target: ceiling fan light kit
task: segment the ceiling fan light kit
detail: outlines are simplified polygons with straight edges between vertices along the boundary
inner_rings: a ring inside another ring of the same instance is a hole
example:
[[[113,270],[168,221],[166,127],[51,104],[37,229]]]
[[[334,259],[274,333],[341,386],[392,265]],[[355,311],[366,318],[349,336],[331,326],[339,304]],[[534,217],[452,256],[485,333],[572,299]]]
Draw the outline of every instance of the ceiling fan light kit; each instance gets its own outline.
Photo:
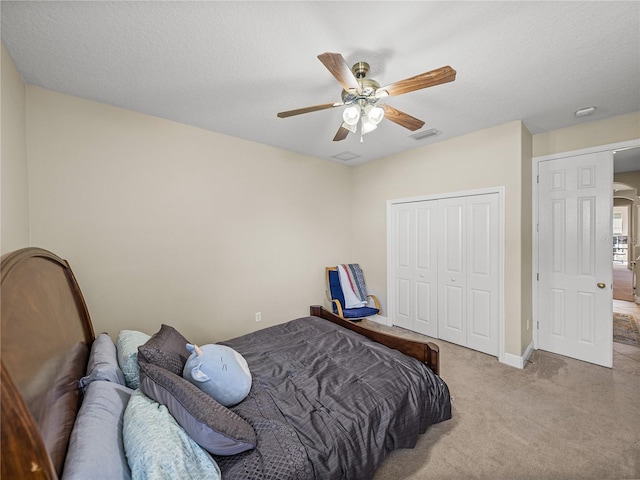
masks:
[[[360,141],[363,142],[363,136],[376,129],[378,125],[385,117],[395,123],[412,131],[418,130],[424,126],[424,122],[418,119],[385,104],[377,106],[377,101],[390,96],[394,96],[445,83],[455,80],[456,71],[448,66],[427,72],[381,87],[378,82],[366,76],[370,68],[369,64],[365,62],[358,62],[350,69],[341,54],[337,53],[326,52],[317,56],[319,59],[342,86],[343,90],[341,96],[342,102],[330,103],[277,113],[278,117],[283,118],[340,106],[346,106],[343,112],[343,121],[332,141],[340,141],[346,138],[349,133],[356,133],[360,123]]]

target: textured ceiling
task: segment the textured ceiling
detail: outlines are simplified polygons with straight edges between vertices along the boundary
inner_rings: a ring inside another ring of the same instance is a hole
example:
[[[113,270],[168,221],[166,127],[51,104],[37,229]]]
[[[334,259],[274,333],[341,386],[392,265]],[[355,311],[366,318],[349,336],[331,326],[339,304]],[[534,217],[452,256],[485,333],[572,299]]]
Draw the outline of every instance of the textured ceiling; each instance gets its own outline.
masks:
[[[521,118],[533,134],[640,110],[640,2],[489,2],[79,2],[1,1],[2,39],[26,83],[325,159],[346,152],[359,156],[345,163],[353,165]],[[362,60],[372,65],[369,75],[383,85],[449,64],[458,72],[454,82],[386,99],[386,103],[426,122],[424,129],[437,128],[441,135],[417,141],[410,137],[411,132],[387,120],[361,142],[356,134],[339,143],[331,141],[342,120],[339,107],[284,119],[276,118],[276,112],[340,100],[341,87],[316,57],[325,51],[342,53],[349,65]],[[597,108],[594,115],[577,119],[572,113],[589,105]]]

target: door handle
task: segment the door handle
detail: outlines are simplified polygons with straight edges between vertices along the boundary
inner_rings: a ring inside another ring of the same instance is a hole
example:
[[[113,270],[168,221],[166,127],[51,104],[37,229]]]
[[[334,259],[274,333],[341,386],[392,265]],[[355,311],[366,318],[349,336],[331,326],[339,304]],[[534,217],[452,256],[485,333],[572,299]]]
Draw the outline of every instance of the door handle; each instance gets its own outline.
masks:
[[[598,284],[597,282],[597,287],[601,289],[604,289],[606,287],[605,283],[599,282]]]

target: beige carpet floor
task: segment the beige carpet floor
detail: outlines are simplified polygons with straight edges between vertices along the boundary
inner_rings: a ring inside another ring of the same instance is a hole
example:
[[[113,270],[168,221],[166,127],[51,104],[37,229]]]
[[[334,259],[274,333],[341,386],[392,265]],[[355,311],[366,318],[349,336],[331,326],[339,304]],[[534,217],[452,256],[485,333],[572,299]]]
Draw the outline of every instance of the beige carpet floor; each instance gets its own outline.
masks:
[[[530,363],[522,370],[501,364],[494,357],[438,340],[441,349],[442,367],[441,376],[447,383],[454,398],[452,419],[430,427],[413,449],[397,450],[388,457],[375,476],[375,480],[425,479],[538,480],[640,479],[640,369],[631,373],[602,367],[541,351],[534,352]],[[629,355],[635,355],[636,347],[628,347]]]

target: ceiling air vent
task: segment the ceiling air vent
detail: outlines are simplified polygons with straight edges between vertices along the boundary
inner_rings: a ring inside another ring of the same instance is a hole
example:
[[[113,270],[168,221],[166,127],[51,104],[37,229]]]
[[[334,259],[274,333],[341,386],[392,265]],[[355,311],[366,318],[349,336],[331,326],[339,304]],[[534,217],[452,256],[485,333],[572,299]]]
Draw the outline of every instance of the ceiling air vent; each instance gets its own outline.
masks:
[[[430,137],[439,135],[441,132],[438,130],[434,128],[430,128],[416,133],[409,136],[412,138],[419,140]]]
[[[346,151],[336,155],[333,155],[332,158],[343,161],[347,161],[352,160],[356,158],[359,158],[361,156],[351,152]]]

